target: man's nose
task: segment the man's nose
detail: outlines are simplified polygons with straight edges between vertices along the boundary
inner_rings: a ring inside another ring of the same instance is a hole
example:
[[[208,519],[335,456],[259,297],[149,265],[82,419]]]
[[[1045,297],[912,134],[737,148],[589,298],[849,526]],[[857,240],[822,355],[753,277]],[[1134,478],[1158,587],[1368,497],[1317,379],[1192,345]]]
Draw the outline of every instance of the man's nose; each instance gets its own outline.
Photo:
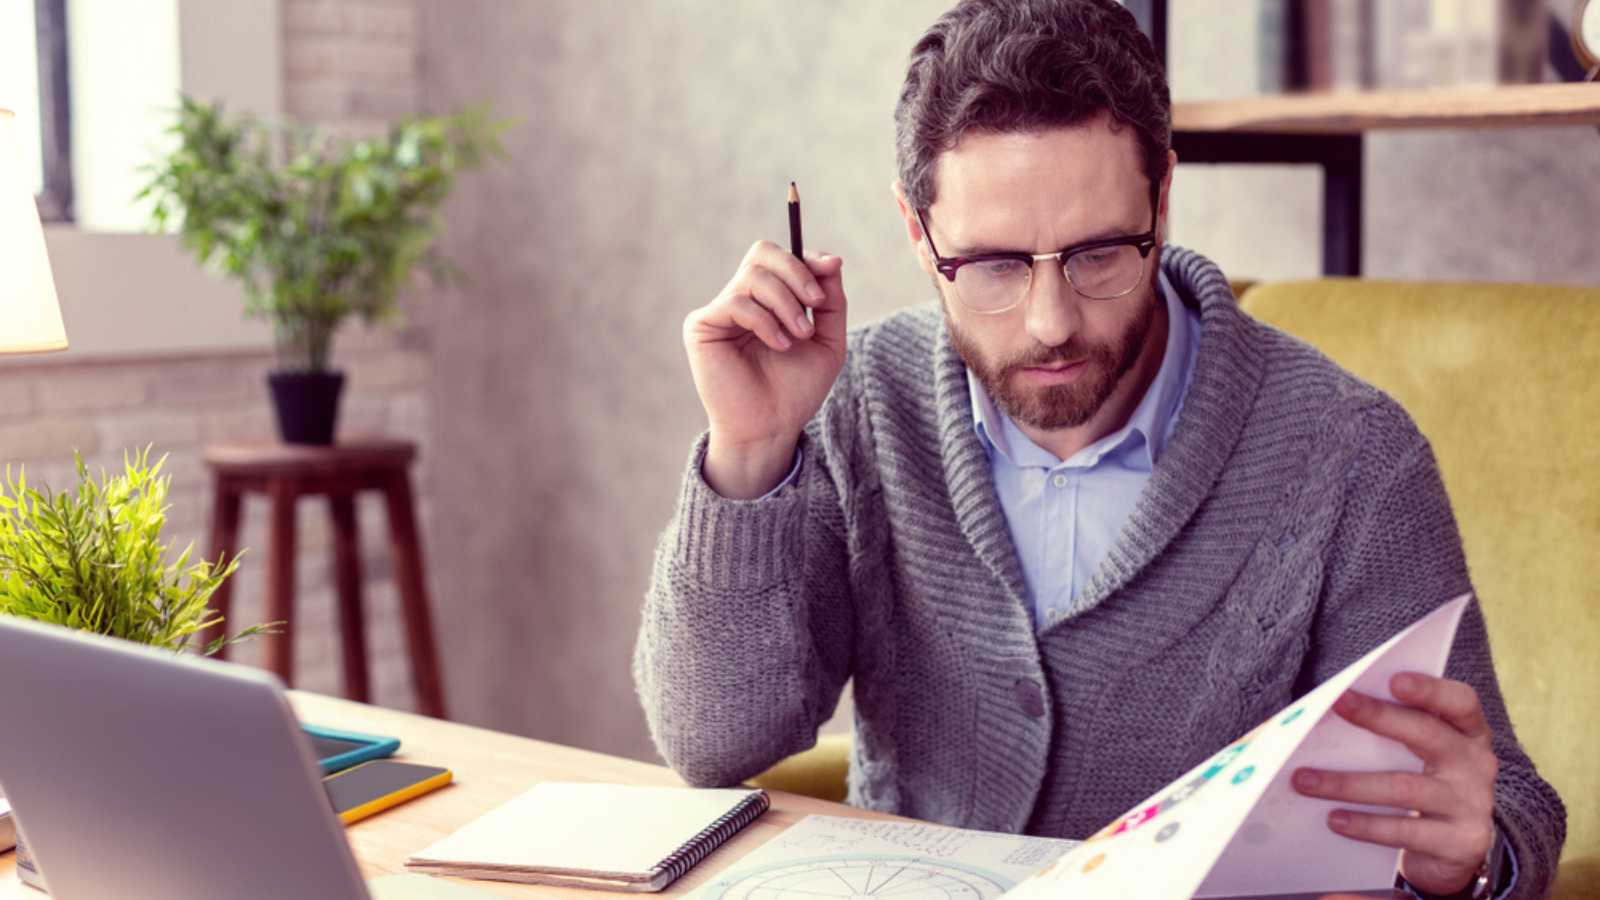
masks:
[[[1036,262],[1029,286],[1029,296],[1025,304],[1026,328],[1031,337],[1048,348],[1064,345],[1081,326],[1081,308],[1078,295],[1068,280],[1058,260],[1043,260]]]

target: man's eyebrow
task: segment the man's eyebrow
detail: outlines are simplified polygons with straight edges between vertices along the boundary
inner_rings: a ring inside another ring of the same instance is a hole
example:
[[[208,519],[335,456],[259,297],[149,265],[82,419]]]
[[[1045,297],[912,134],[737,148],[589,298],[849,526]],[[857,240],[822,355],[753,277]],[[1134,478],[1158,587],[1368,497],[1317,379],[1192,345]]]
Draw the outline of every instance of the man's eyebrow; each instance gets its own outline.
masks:
[[[1002,247],[987,245],[980,245],[968,248],[956,245],[951,252],[950,256],[961,257],[1006,254],[1033,256],[1034,251],[1018,249],[1013,247]],[[1069,248],[1099,241],[1143,235],[1145,231],[1115,227],[1096,232],[1070,244],[1049,252],[1058,252]]]

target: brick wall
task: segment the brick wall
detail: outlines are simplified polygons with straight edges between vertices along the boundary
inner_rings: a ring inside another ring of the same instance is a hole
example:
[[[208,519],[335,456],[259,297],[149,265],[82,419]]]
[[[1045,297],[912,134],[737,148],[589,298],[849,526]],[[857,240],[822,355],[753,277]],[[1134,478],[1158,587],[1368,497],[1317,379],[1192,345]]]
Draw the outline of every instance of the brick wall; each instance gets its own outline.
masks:
[[[418,110],[420,89],[416,0],[280,0],[284,37],[284,101],[288,111],[304,119],[319,122],[337,131],[363,133],[382,129],[388,121]]]
[[[269,438],[275,433],[263,373],[274,364],[270,353],[237,353],[171,358],[78,362],[69,353],[0,363],[0,463],[26,466],[30,480],[63,487],[72,481],[72,451],[80,451],[93,468],[119,466],[123,450],[151,444],[167,456],[172,488],[168,533],[174,555],[192,540],[202,553],[211,501],[200,454],[208,442]],[[285,113],[345,134],[368,133],[418,108],[416,0],[281,0]],[[424,311],[407,303],[409,324],[401,330],[372,333],[349,327],[336,344],[335,363],[347,371],[341,434],[384,433],[422,441],[422,462],[416,474],[424,537],[430,521],[427,382],[431,365]],[[299,561],[296,631],[296,686],[328,693],[340,692],[338,646],[334,630],[331,552],[325,503],[305,500],[298,511]],[[373,700],[388,706],[411,707],[412,697],[386,543],[387,526],[379,497],[361,503]],[[234,581],[235,624],[261,621],[266,559],[266,500],[253,497],[245,506],[242,543],[250,549]],[[254,663],[260,647],[245,645],[234,658]]]

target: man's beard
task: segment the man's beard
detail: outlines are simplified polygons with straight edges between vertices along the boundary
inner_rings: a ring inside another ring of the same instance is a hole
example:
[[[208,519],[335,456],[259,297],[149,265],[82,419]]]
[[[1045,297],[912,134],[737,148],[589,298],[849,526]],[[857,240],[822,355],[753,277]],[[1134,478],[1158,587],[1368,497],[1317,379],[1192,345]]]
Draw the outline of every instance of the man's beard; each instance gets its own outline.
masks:
[[[1063,344],[1052,348],[1037,344],[1030,350],[1002,363],[990,364],[968,337],[958,330],[946,309],[946,325],[954,348],[1002,412],[1017,423],[1045,431],[1076,427],[1088,422],[1109,398],[1121,381],[1136,364],[1154,323],[1157,299],[1153,291],[1147,294],[1137,315],[1114,341],[1106,344],[1087,344],[1076,334]],[[1024,368],[1069,363],[1084,359],[1084,371],[1071,384],[1029,388],[1018,383]]]

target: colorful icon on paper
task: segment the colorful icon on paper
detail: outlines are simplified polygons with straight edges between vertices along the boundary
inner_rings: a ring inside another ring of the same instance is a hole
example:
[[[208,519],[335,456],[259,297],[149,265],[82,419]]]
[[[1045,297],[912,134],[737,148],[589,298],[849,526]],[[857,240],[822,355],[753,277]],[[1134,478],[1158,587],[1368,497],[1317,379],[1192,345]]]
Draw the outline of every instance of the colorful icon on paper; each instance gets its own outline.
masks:
[[[1244,739],[1220,751],[1194,778],[1179,786],[1156,803],[1149,806],[1131,811],[1089,839],[1094,841],[1108,838],[1136,830],[1158,816],[1168,812],[1196,794],[1230,767],[1250,745],[1249,740],[1255,733],[1253,732]],[[1233,784],[1241,784],[1254,770],[1248,767],[1235,776]]]

